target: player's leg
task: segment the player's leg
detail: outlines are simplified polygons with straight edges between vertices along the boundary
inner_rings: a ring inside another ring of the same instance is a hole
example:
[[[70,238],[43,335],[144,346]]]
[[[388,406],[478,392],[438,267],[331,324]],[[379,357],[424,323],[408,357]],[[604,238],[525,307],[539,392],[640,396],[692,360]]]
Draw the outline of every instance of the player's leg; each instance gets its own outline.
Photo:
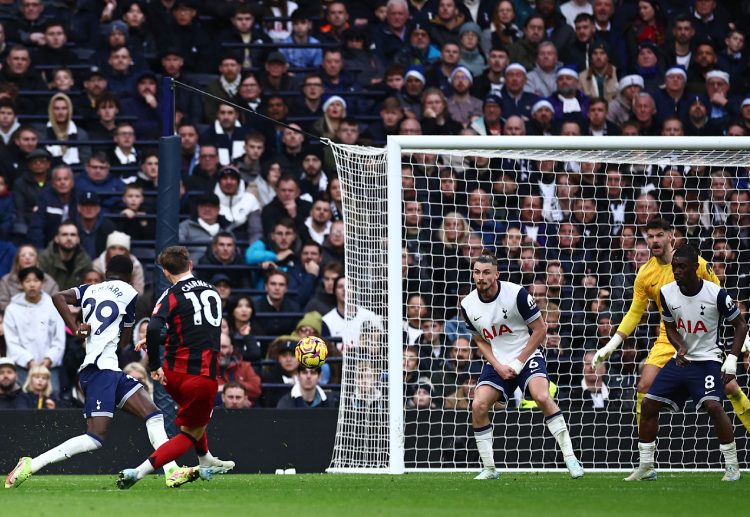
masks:
[[[733,380],[725,385],[725,393],[731,404],[736,415],[746,429],[750,432],[750,401],[744,392],[740,387],[736,380]]]
[[[489,415],[489,411],[499,399],[502,393],[496,388],[488,384],[484,384],[477,387],[475,391],[475,396],[472,402],[472,425],[477,447],[483,466],[483,471],[474,479],[498,479],[499,475],[496,470],[495,466],[493,444],[493,430]],[[493,367],[488,363],[485,367]]]
[[[549,393],[549,384],[546,374],[546,367],[544,372],[544,376],[538,375],[525,379],[525,371],[528,365],[521,372],[522,380],[526,380],[526,388],[544,415],[547,428],[554,437],[562,453],[566,465],[572,478],[579,478],[584,475],[584,471],[575,454],[566,421],[562,412]],[[534,361],[541,362],[535,359]]]
[[[168,441],[168,437],[165,430],[163,415],[143,389],[139,389],[126,399],[122,405],[123,410],[144,420],[150,442],[155,450]],[[174,460],[165,464],[163,468],[166,477],[168,478],[171,472],[179,466]]]
[[[7,477],[5,483],[5,488],[14,488],[18,486],[32,475],[48,465],[66,460],[78,454],[94,451],[102,447],[111,418],[102,416],[88,418],[87,433],[72,438],[33,458],[29,457],[22,457],[16,466]]]
[[[639,428],[642,417],[642,405],[645,397],[659,372],[660,372],[661,368],[653,364],[647,363],[643,365],[637,386],[636,415],[636,423]]]
[[[734,439],[731,421],[722,406],[720,402],[713,400],[704,400],[702,406],[711,417],[715,427],[717,437],[720,443],[720,449],[724,458],[726,471],[722,479],[724,481],[738,481],[740,478],[740,473],[737,456],[736,444]]]
[[[34,458],[28,457],[21,458],[16,466],[7,477],[5,483],[6,488],[17,487],[32,475],[49,464],[59,462],[81,453],[94,451],[101,448],[115,409],[116,380],[111,374],[116,372],[101,370],[91,366],[81,372],[79,380],[86,396],[84,411],[84,415],[87,419],[87,433],[76,436]]]
[[[654,467],[654,458],[656,446],[656,438],[658,430],[658,418],[660,410],[663,405],[661,401],[649,398],[644,398],[641,409],[642,410],[639,428],[639,466],[627,477],[623,479],[627,481],[655,480],[657,476]]]
[[[202,435],[196,442],[195,450],[199,460],[200,475],[203,480],[210,480],[215,474],[223,474],[232,470],[235,466],[235,462],[227,460],[222,460],[212,455],[208,447],[207,432],[205,429]],[[183,431],[188,431],[183,426]]]

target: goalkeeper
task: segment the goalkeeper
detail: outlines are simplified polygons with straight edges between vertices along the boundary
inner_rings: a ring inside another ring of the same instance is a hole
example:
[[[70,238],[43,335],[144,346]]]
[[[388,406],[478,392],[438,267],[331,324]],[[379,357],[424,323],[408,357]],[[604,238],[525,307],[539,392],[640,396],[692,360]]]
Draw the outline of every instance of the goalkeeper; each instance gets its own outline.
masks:
[[[663,218],[654,218],[646,224],[647,240],[652,256],[639,270],[635,280],[633,298],[630,308],[620,324],[615,334],[606,345],[597,351],[592,360],[592,368],[609,358],[612,354],[635,329],[640,322],[650,300],[655,302],[661,316],[662,310],[659,293],[662,286],[674,281],[671,263],[673,251],[673,229],[671,224]],[[663,320],[660,325],[659,334],[643,366],[637,388],[636,414],[637,424],[640,427],[641,405],[644,398],[660,370],[675,355],[675,349],[668,340]],[[737,416],[746,428],[750,431],[750,401],[740,387],[735,379],[725,385],[725,392]],[[699,256],[698,277],[719,285],[720,281],[706,261]]]

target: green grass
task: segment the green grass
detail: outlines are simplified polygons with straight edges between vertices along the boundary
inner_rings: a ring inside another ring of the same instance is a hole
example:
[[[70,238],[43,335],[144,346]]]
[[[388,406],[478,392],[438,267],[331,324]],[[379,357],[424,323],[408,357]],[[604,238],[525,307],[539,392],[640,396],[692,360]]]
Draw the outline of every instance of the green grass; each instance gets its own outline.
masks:
[[[501,516],[525,515],[545,517],[572,516],[616,516],[715,515],[744,509],[747,481],[720,483],[721,472],[672,474],[662,473],[656,482],[623,483],[621,474],[588,474],[580,480],[571,480],[565,474],[549,473],[503,474],[499,481],[474,481],[471,474],[408,474],[403,476],[317,475],[278,476],[266,475],[227,475],[208,482],[198,481],[178,489],[166,489],[162,477],[150,476],[127,491],[119,491],[114,486],[115,476],[34,476],[18,489],[3,490],[0,500],[0,515],[52,516],[56,517],[94,515],[112,517],[215,515],[227,517],[277,515],[286,517],[331,516],[363,517],[372,515],[385,516]]]

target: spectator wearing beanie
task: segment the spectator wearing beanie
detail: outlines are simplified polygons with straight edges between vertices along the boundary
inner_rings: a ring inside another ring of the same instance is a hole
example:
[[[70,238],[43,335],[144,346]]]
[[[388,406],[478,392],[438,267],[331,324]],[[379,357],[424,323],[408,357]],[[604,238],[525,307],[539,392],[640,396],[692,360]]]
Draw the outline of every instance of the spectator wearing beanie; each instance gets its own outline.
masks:
[[[114,231],[108,236],[105,251],[100,254],[97,258],[93,260],[92,266],[94,270],[105,275],[106,268],[111,258],[117,255],[124,255],[131,259],[133,266],[132,280],[130,284],[138,291],[139,295],[143,295],[145,288],[144,268],[136,256],[130,254],[131,242],[130,236],[122,232]]]

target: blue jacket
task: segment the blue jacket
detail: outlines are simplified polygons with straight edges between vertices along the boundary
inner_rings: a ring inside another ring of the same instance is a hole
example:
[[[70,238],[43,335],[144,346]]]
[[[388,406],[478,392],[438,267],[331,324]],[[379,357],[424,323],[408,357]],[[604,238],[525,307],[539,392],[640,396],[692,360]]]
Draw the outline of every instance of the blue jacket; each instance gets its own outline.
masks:
[[[4,276],[5,274],[9,273],[12,267],[17,248],[12,242],[4,240],[0,240],[0,276]]]
[[[122,180],[109,174],[104,180],[98,181],[91,180],[84,172],[75,178],[76,192],[86,192],[90,191],[102,195],[102,206],[109,211],[115,211],[121,204],[121,196],[124,190],[125,185]]]
[[[57,194],[52,190],[51,186],[47,185],[39,194],[36,209],[31,219],[29,226],[28,236],[31,241],[37,248],[44,249],[54,237],[57,231],[58,226],[63,220],[70,219],[75,213],[76,206],[75,195],[72,196],[70,201],[66,203],[60,200]]]

